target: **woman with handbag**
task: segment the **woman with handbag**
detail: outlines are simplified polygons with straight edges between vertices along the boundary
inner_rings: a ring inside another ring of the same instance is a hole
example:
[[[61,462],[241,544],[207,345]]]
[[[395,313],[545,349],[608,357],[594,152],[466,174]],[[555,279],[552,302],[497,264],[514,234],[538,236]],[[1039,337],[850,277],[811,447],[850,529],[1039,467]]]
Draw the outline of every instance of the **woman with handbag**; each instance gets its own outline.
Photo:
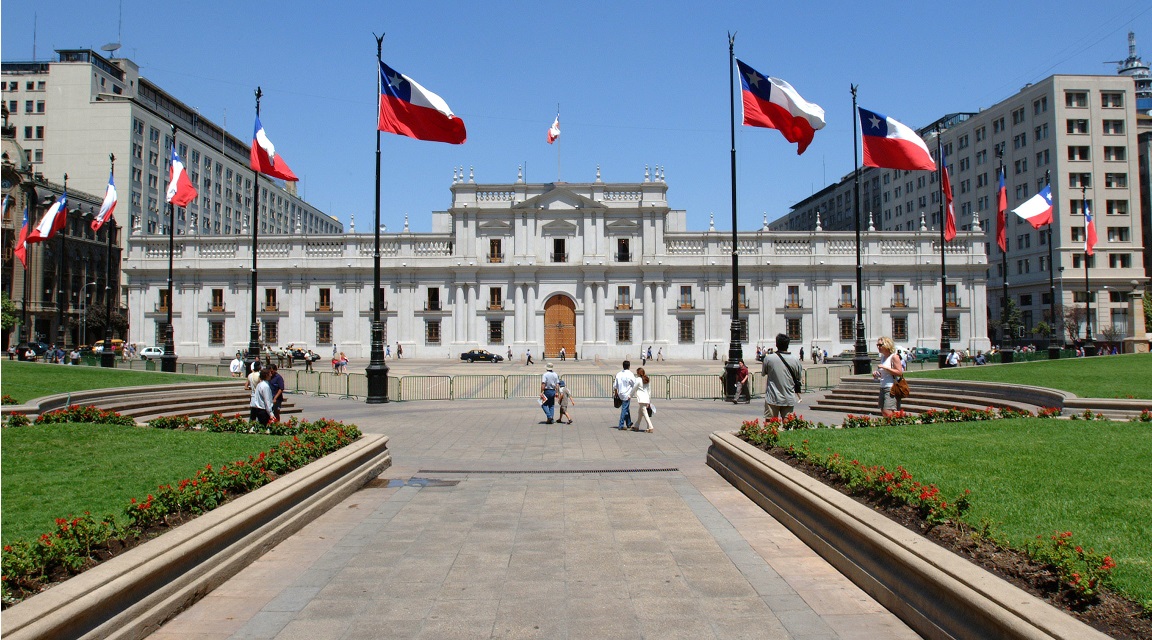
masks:
[[[654,432],[651,416],[653,412],[651,408],[651,391],[650,380],[645,371],[642,367],[636,371],[637,382],[632,392],[632,396],[635,397],[639,405],[639,416],[644,420],[647,425],[646,433],[650,433]],[[637,419],[635,431],[641,431],[639,425],[641,420]]]
[[[890,337],[885,336],[878,338],[877,345],[881,360],[872,376],[880,382],[879,403],[879,408],[883,416],[889,416],[900,410],[900,398],[894,396],[891,392],[895,384],[900,381],[907,390],[906,382],[903,382],[903,374],[904,370],[900,358],[894,353],[895,349],[893,341]]]

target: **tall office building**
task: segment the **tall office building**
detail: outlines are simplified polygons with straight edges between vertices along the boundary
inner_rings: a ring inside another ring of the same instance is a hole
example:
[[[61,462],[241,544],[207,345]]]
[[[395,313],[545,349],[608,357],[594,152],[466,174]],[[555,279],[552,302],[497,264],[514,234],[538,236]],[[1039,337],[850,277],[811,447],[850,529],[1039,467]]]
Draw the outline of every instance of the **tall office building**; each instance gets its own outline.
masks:
[[[147,233],[167,233],[168,213],[165,198],[173,144],[172,125],[177,126],[175,145],[200,196],[186,208],[177,208],[174,217],[177,234],[225,235],[247,233],[252,204],[254,172],[248,168],[249,141],[239,139],[139,74],[139,67],[127,58],[108,58],[88,49],[57,50],[58,60],[2,63],[2,97],[19,140],[35,173],[59,182],[67,172],[70,186],[92,193],[103,193],[109,175],[109,152],[116,155],[116,180],[121,199],[117,213],[128,227]],[[260,175],[260,231],[272,233],[341,233],[344,225],[298,197],[293,187]]]

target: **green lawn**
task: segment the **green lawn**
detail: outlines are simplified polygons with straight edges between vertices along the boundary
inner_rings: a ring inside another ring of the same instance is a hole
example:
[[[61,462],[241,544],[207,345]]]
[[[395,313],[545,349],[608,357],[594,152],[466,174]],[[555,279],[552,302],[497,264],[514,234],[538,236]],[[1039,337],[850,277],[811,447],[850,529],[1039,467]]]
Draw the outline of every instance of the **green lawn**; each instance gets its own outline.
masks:
[[[1071,392],[1080,397],[1113,398],[1152,398],[1152,354],[1129,354],[1129,355],[1066,359],[1002,365],[974,366],[909,373],[909,378],[939,378],[999,382],[1047,387]]]
[[[1139,602],[1152,602],[1152,486],[1148,473],[1152,452],[1152,427],[1143,423],[1094,422],[1041,419],[1014,419],[987,422],[889,427],[871,429],[794,431],[781,433],[781,446],[808,440],[814,451],[831,450],[867,465],[904,466],[918,481],[937,484],[949,499],[967,489],[972,490],[972,507],[965,520],[978,528],[985,520],[1016,545],[1059,531],[1072,531],[1078,544],[1112,556],[1118,564],[1113,576],[1116,589]],[[1121,357],[1098,358],[1112,363]],[[986,369],[1014,369],[1014,365]]]
[[[136,371],[95,367],[47,364],[0,360],[0,392],[11,396],[21,403],[41,397],[64,392],[118,387],[173,384],[181,382],[212,382],[222,380],[214,377],[183,374],[170,374],[157,371]]]
[[[56,518],[90,511],[95,515],[114,514],[124,523],[123,511],[131,498],[143,498],[161,484],[173,483],[192,475],[206,464],[218,466],[267,450],[285,438],[274,436],[179,431],[83,424],[63,424],[2,429],[0,436],[3,502],[0,506],[0,537],[4,543],[50,531]]]

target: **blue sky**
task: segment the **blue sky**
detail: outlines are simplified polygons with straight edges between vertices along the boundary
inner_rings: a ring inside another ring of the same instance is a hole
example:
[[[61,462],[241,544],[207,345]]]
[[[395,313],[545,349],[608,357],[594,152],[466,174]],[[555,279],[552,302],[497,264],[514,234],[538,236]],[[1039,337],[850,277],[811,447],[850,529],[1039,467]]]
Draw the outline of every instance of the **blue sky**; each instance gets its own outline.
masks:
[[[37,60],[52,59],[55,48],[98,48],[118,39],[124,44],[118,55],[134,59],[145,76],[246,141],[251,136],[255,86],[263,87],[262,121],[272,140],[301,180],[304,198],[347,223],[354,214],[360,230],[370,229],[374,205],[376,80],[374,32],[385,32],[383,60],[440,95],[467,124],[469,139],[461,146],[416,141],[383,134],[382,220],[391,231],[400,229],[406,212],[416,232],[430,229],[429,212],[448,208],[453,166],[473,167],[477,182],[512,182],[521,164],[530,182],[556,181],[558,152],[544,140],[559,103],[561,112],[560,177],[567,182],[593,181],[598,164],[605,182],[642,180],[645,165],[663,165],[673,208],[688,210],[689,229],[705,229],[714,211],[717,229],[730,229],[728,31],[736,31],[736,56],[761,72],[788,80],[806,99],[824,107],[828,123],[802,157],[777,131],[736,126],[739,229],[752,229],[787,212],[790,205],[853,170],[850,84],[859,84],[859,104],[918,128],[951,111],[978,111],[1051,74],[1111,74],[1127,52],[1126,32],[1134,29],[1141,57],[1152,61],[1152,5],[1145,0],[930,3],[888,2],[604,2],[446,2],[234,2],[159,3],[131,0],[75,2],[10,0],[0,8],[0,54],[6,62],[32,59],[34,11]]]

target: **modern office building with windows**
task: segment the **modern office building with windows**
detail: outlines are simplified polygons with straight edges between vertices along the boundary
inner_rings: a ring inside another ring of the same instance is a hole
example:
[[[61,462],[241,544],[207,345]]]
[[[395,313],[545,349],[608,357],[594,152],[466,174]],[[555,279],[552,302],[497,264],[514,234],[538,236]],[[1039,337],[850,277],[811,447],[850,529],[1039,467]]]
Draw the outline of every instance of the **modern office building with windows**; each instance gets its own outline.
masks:
[[[991,322],[1001,318],[1003,282],[1007,280],[1009,298],[1020,308],[1024,332],[1012,339],[1026,343],[1045,338],[1031,330],[1042,321],[1051,326],[1050,307],[1056,306],[1062,339],[1085,338],[1085,319],[1091,320],[1093,338],[1114,341],[1129,337],[1130,297],[1144,290],[1147,280],[1144,263],[1146,229],[1141,219],[1141,190],[1148,181],[1148,165],[1139,161],[1138,129],[1146,120],[1136,106],[1152,97],[1145,95],[1147,84],[1130,75],[1097,76],[1056,75],[1024,88],[1009,98],[976,113],[952,113],[920,131],[933,155],[937,156],[937,134],[949,168],[958,228],[974,231],[979,223],[988,258],[988,308]],[[935,172],[871,169],[861,171],[861,206],[865,223],[887,233],[940,227],[940,189]],[[790,214],[768,225],[774,230],[818,229],[854,230],[852,174],[842,180],[794,206]],[[996,242],[998,168],[1004,168],[1009,210],[1014,209],[1050,183],[1054,207],[1050,253],[1048,226],[1037,230],[1010,212],[1007,221],[1007,261]],[[1098,239],[1093,257],[1085,255],[1085,204],[1094,216]],[[1055,306],[1050,301],[1050,273],[1056,289]],[[994,330],[993,343],[1009,342]]]
[[[176,234],[227,235],[246,234],[251,216],[254,174],[248,167],[250,141],[239,139],[139,74],[139,68],[131,59],[106,57],[88,49],[58,50],[56,61],[2,62],[2,100],[34,172],[59,183],[67,172],[72,187],[91,193],[103,193],[108,180],[110,152],[116,156],[115,178],[121,199],[116,212],[127,227],[139,227],[149,233],[167,233],[168,213],[165,198],[173,145],[172,124],[177,127],[175,145],[200,196],[186,207],[175,209]],[[298,197],[294,186],[260,175],[260,232],[286,233],[298,228],[306,233],[330,234],[343,232],[342,223]]]
[[[554,356],[562,346],[571,357],[621,359],[651,348],[670,358],[726,358],[732,317],[731,232],[687,230],[685,211],[670,208],[662,172],[628,183],[602,183],[598,172],[593,182],[530,184],[521,181],[485,185],[453,175],[451,208],[432,213],[432,231],[388,233],[381,235],[383,318],[388,342],[402,344],[405,357],[452,358],[470,348]],[[735,293],[742,341],[749,359],[757,346],[773,346],[776,333],[788,333],[797,345],[837,354],[853,346],[856,312],[855,237],[847,232],[773,232],[763,229],[738,232],[739,279]],[[128,237],[124,267],[134,341],[158,343],[171,304],[177,353],[187,357],[230,355],[247,347],[251,317],[249,277],[251,244],[243,237],[180,236],[175,243],[175,300],[166,299],[168,239],[138,230]],[[260,235],[258,313],[262,342],[271,345],[301,344],[316,349],[336,348],[354,358],[368,358],[372,299],[374,234]],[[988,349],[983,233],[966,231],[948,246],[948,290],[941,290],[938,235],[914,230],[864,234],[864,315],[868,336],[892,335],[900,346],[937,348],[944,308],[953,345],[977,350]]]

